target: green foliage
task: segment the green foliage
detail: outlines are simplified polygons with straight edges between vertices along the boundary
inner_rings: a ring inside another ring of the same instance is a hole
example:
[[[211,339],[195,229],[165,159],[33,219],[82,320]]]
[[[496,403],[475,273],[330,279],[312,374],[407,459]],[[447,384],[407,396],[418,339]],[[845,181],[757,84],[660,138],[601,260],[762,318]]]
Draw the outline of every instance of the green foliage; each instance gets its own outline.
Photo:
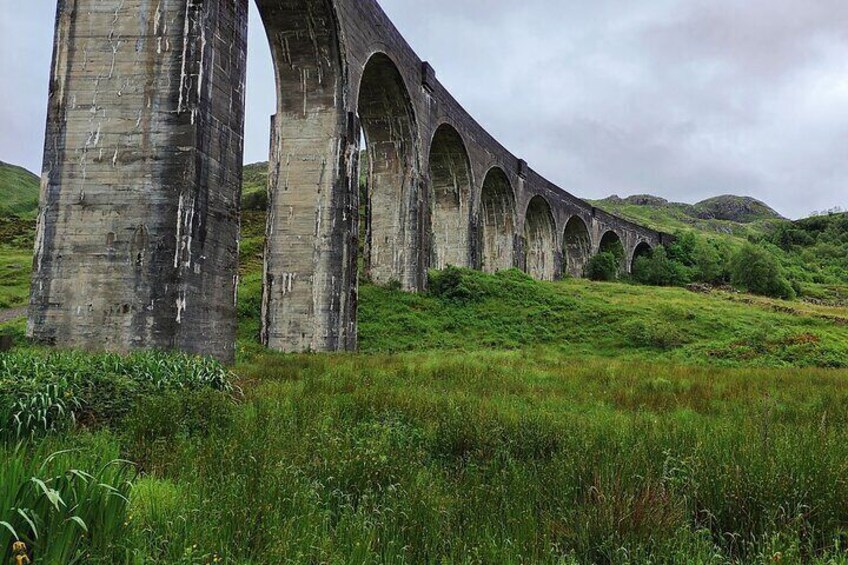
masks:
[[[464,270],[450,266],[441,271],[434,270],[429,272],[428,285],[431,295],[446,301],[459,303],[477,301],[482,298],[483,291],[475,278],[467,276]]]
[[[212,360],[179,354],[139,353],[126,357],[113,354],[93,355],[71,352],[44,353],[26,350],[0,354],[0,437],[24,437],[67,429],[75,423],[117,425],[123,420],[140,397],[165,391],[211,389],[219,391],[232,391],[230,375],[224,367]]]
[[[94,437],[79,448],[48,453],[56,444],[49,443],[29,448],[0,446],[0,560],[4,563],[12,562],[12,542],[24,541],[35,564],[111,563],[123,562],[123,555],[119,548],[125,535],[131,481],[136,477],[132,464],[117,458],[117,448],[109,437]]]
[[[785,276],[782,268],[775,257],[768,251],[762,247],[749,243],[737,252],[732,261],[732,282],[734,286],[752,293],[777,298],[790,299],[795,298],[795,292]]]
[[[538,282],[518,270],[487,274],[465,269],[452,271],[446,289],[470,289],[459,301],[429,294],[412,294],[372,285],[361,286],[359,298],[359,350],[368,353],[438,350],[443,352],[488,349],[510,349],[544,346],[555,347],[563,356],[592,355],[674,361],[690,364],[716,364],[738,366],[848,366],[848,310],[841,307],[814,306],[794,302],[791,308],[783,302],[715,290],[704,294],[677,288],[646,287],[619,283],[598,284],[575,278],[554,283]],[[774,327],[784,328],[788,342],[793,336],[814,335],[818,339],[801,347],[779,344],[764,351],[742,353],[734,344],[755,329],[774,333]],[[687,338],[675,346],[675,340],[654,349],[645,349],[645,341],[635,340],[627,325],[635,320],[660,328],[669,327]],[[253,319],[242,323],[257,324]]]
[[[690,272],[679,262],[669,258],[668,254],[663,246],[659,246],[649,254],[637,257],[633,262],[632,275],[634,280],[643,284],[659,286],[682,286],[691,282]]]
[[[795,279],[817,284],[848,284],[848,214],[839,213],[813,217],[793,223],[787,223],[780,226],[766,238],[767,242],[779,247],[785,255],[783,263]]]
[[[603,251],[592,256],[588,262],[586,268],[586,275],[590,280],[597,281],[614,281],[618,279],[621,265],[620,259],[615,253],[608,251]]]
[[[0,162],[0,193],[4,196],[0,204],[0,217],[17,216],[33,216],[37,210],[40,190],[40,181],[37,176],[20,167]]]
[[[144,464],[150,474],[132,491],[129,526],[121,542],[139,563],[223,563],[340,562],[467,562],[471,557],[485,563],[714,563],[770,561],[777,552],[816,564],[845,558],[841,535],[848,516],[839,485],[848,471],[848,386],[844,371],[750,369],[741,371],[566,357],[547,349],[525,351],[383,355],[304,356],[262,355],[240,369],[251,384],[235,416],[210,433],[161,433],[165,438]]]
[[[687,338],[680,329],[678,325],[662,320],[652,320],[634,319],[625,323],[623,329],[632,346],[665,349],[672,349],[687,344]]]
[[[242,209],[249,211],[259,211],[263,212],[267,209],[268,201],[267,196],[268,174],[268,162],[260,162],[244,166],[243,171],[242,198]]]
[[[181,438],[203,437],[226,430],[232,425],[235,415],[236,405],[230,397],[212,389],[202,389],[189,391],[167,391],[154,395],[147,395],[138,400],[121,426],[128,444],[127,451],[130,458],[145,469],[168,460],[168,454],[174,441]]]

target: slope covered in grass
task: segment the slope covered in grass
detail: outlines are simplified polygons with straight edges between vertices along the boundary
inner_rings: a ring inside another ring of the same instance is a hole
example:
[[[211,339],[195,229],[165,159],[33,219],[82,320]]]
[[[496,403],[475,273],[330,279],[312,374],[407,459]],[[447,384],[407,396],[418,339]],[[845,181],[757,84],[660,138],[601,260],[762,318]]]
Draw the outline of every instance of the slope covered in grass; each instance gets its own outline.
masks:
[[[596,206],[606,211],[660,231],[673,232],[680,230],[695,230],[711,234],[721,234],[745,238],[769,232],[775,226],[788,222],[765,203],[749,197],[727,195],[711,198],[695,204],[672,202],[650,195],[638,195],[625,198],[614,196],[600,200],[590,201]]]
[[[423,350],[517,349],[542,345],[566,355],[598,355],[673,362],[733,366],[801,366],[848,367],[848,308],[830,307],[758,298],[722,291],[701,294],[682,289],[570,280],[554,283],[538,282],[515,270],[489,275],[471,271],[452,271],[459,274],[441,295],[404,293],[375,286],[362,287],[360,301],[360,344],[363,351],[372,353]]]
[[[2,198],[0,202],[0,217],[6,217],[14,215],[25,216],[33,216],[37,211],[40,188],[40,181],[37,176],[23,168],[0,161],[0,194]]]

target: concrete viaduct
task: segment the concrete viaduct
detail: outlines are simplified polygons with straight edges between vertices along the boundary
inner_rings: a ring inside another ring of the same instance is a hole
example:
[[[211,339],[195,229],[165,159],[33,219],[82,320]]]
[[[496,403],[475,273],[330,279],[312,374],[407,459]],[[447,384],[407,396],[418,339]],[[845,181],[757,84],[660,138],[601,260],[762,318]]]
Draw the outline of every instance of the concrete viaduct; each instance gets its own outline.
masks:
[[[269,205],[263,298],[263,342],[280,351],[334,351],[355,349],[359,269],[376,282],[398,281],[407,291],[423,290],[428,269],[454,265],[494,271],[518,266],[539,279],[554,280],[566,273],[580,277],[591,254],[621,241],[628,270],[633,256],[662,243],[667,236],[604,213],[545,180],[491,137],[439,83],[433,68],[414,53],[375,0],[256,0],[273,53],[279,104],[271,123]],[[124,351],[139,348],[178,349],[233,360],[235,337],[248,0],[58,0],[58,7],[28,333],[39,342],[71,347]],[[358,186],[360,143],[364,133],[368,157],[367,194],[361,203]]]

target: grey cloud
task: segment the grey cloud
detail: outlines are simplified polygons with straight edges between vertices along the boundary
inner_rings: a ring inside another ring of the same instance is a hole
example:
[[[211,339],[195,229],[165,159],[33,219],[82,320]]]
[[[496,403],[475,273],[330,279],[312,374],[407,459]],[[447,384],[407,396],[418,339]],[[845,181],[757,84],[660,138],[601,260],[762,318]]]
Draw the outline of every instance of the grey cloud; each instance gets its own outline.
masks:
[[[494,136],[545,176],[574,193],[586,197],[649,192],[674,200],[693,201],[728,192],[747,193],[773,204],[782,214],[797,217],[815,210],[848,203],[848,3],[844,0],[527,0],[382,0],[381,4],[419,55],[433,64],[441,81]],[[0,0],[0,77],[0,159],[19,162],[35,170],[40,166],[55,1]],[[245,160],[266,160],[269,115],[274,112],[276,95],[269,52],[256,11],[252,8]]]

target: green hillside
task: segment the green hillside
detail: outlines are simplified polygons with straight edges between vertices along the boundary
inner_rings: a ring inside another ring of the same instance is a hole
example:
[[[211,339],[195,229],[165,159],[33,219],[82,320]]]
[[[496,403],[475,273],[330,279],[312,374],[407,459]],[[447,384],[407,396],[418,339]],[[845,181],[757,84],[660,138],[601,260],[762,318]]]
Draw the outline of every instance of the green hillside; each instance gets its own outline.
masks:
[[[0,161],[0,192],[3,196],[0,206],[0,218],[8,217],[13,215],[24,216],[33,216],[37,210],[40,188],[40,181],[37,176],[23,168]]]
[[[594,205],[606,211],[660,231],[673,232],[680,230],[695,230],[709,234],[718,234],[746,238],[753,235],[761,235],[786,220],[765,204],[752,198],[726,195],[713,198],[694,204],[670,202],[661,198],[649,195],[636,195],[624,199],[614,196],[601,200],[589,201]]]
[[[710,246],[716,249],[721,263],[729,264],[732,255],[738,252],[746,242],[751,242],[774,257],[787,280],[795,287],[795,293],[808,300],[821,300],[837,303],[848,303],[848,225],[844,220],[845,214],[831,214],[793,222],[782,217],[766,204],[752,198],[726,195],[708,199],[696,204],[675,203],[650,195],[638,195],[622,199],[616,196],[591,202],[596,206],[606,211],[658,230],[711,242]],[[730,279],[728,274],[724,279],[714,282],[729,283]],[[687,282],[711,282],[695,280]]]

